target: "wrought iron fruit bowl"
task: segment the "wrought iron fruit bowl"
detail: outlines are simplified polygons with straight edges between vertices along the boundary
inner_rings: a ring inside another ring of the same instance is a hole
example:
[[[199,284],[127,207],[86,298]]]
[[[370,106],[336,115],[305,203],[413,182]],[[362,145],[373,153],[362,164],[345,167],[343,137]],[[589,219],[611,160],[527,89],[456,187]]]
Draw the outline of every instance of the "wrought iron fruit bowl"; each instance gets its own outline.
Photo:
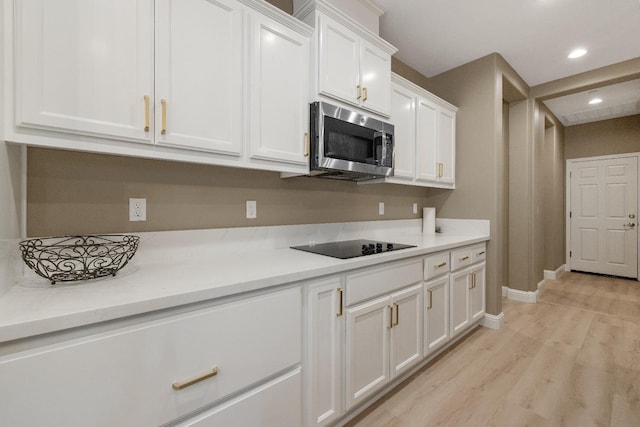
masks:
[[[22,259],[36,274],[51,281],[51,283],[84,280],[116,275],[119,270],[123,268],[134,255],[138,247],[140,238],[134,235],[86,235],[82,236],[68,236],[27,239],[19,243]]]

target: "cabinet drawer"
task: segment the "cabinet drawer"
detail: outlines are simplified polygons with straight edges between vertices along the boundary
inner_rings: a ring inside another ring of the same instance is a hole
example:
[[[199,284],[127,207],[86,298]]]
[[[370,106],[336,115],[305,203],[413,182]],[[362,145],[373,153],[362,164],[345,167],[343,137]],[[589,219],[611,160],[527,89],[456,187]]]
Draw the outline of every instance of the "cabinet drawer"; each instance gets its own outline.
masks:
[[[451,251],[451,271],[454,271],[472,264],[473,262],[473,250],[469,247],[465,247]]]
[[[372,298],[380,295],[389,293],[407,286],[421,282],[423,275],[423,264],[422,259],[414,259],[414,260],[392,263],[375,268],[369,268],[363,271],[346,275],[346,305],[349,306]]]
[[[201,427],[210,426],[241,427],[252,426],[271,427],[294,426],[302,425],[301,378],[301,371],[298,367],[294,372],[289,373],[232,400],[179,424],[180,427],[195,426]]]
[[[5,386],[0,391],[0,406],[4,423],[8,425],[49,425],[53,419],[61,425],[111,426],[116,425],[159,425],[198,409],[299,363],[301,359],[301,288],[292,288],[150,322],[23,352],[0,358],[0,376]],[[173,383],[189,381],[211,371],[215,366],[218,370],[217,375],[180,390],[174,390]]]
[[[450,271],[449,260],[450,256],[448,250],[447,252],[439,253],[431,255],[425,258],[424,269],[424,280],[428,280],[442,275],[447,273]]]
[[[472,247],[472,259],[473,263],[475,263],[483,261],[486,259],[486,247],[483,243],[483,245],[480,245]]]

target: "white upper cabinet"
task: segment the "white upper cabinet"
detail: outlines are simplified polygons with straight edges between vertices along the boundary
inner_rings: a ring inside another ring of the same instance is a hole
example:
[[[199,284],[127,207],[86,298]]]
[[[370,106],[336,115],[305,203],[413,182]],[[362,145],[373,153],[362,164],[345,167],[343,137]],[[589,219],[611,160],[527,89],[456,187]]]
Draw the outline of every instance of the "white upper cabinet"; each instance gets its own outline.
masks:
[[[359,39],[356,34],[337,22],[325,16],[319,16],[319,25],[320,52],[319,57],[319,78],[318,87],[321,94],[331,96],[354,105],[359,105],[358,88],[360,81],[360,58]]]
[[[309,65],[309,38],[300,34],[269,18],[255,15],[251,29],[251,85],[250,100],[251,112],[250,155],[253,160],[271,160],[300,165],[306,169],[308,162],[305,140],[309,125],[308,69]]]
[[[242,53],[243,25],[243,10],[240,4],[232,0],[164,0],[158,2],[155,110],[156,114],[155,129],[156,140],[159,144],[239,155],[242,151],[243,59]]]
[[[3,100],[9,112],[4,139],[20,143],[67,149],[299,173],[308,173],[305,138],[308,128],[309,76],[309,42],[313,29],[263,0],[139,0],[135,1],[65,0],[26,0],[6,3],[10,14],[15,7],[15,30],[1,34],[9,46],[15,37],[15,79],[10,64],[5,67],[6,85],[15,84],[15,110],[13,99]]]
[[[20,126],[89,135],[113,137],[140,142],[151,142],[151,133],[145,130],[145,99],[153,98],[153,30],[154,8],[153,0],[125,0],[103,1],[69,0],[60,1],[24,0],[15,3],[15,43],[16,47],[15,66],[16,104],[15,117],[16,125]]]
[[[395,161],[394,176],[383,180],[388,182],[412,185],[454,189],[455,185],[455,132],[457,108],[423,89],[394,74],[392,78],[391,99],[391,122],[394,126],[394,149]]]
[[[314,38],[312,74],[315,78],[312,84],[311,97],[316,98],[322,96],[330,98],[388,117],[391,112],[391,57],[397,49],[331,5],[322,0],[317,0],[309,2],[295,13],[297,17],[316,28]]]
[[[414,152],[415,150],[416,115],[415,96],[412,92],[400,85],[393,84],[391,90],[392,114],[391,118],[394,125],[394,178],[398,179],[403,178],[412,181],[415,177],[416,161]]]

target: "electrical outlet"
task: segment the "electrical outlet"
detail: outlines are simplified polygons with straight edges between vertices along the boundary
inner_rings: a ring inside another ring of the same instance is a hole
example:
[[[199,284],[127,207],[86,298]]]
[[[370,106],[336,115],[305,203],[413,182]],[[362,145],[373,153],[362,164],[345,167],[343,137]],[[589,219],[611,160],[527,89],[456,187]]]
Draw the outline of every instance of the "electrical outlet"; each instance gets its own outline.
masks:
[[[246,201],[246,218],[249,219],[253,219],[257,218],[257,206],[256,201]]]
[[[417,203],[413,203],[412,208],[412,210],[413,214],[417,214],[418,212],[418,205]]]
[[[384,202],[379,202],[379,215],[384,215]]]
[[[129,198],[129,221],[147,221],[146,202],[146,198]]]

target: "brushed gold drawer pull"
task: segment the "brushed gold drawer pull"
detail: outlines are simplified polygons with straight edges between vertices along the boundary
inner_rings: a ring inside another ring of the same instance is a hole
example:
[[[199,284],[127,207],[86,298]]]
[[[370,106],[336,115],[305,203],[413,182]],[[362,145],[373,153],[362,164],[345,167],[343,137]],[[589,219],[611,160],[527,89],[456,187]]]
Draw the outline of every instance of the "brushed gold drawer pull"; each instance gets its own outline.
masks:
[[[395,326],[399,324],[399,305],[396,303],[393,304],[393,305],[395,309],[395,322],[392,324]]]
[[[218,368],[214,367],[211,371],[201,376],[185,382],[177,382],[172,384],[173,390],[181,390],[195,384],[212,377],[216,376],[218,373]]]
[[[432,309],[433,305],[432,302],[433,304],[432,298],[433,292],[430,288],[428,291],[429,295],[429,304],[427,308],[428,309]]]
[[[162,108],[161,117],[162,125],[161,130],[161,134],[166,134],[167,126],[167,103],[166,99],[161,99],[161,104]]]
[[[368,97],[368,90],[365,86],[363,89],[363,94],[364,94],[363,98],[363,102],[366,101],[367,101]]]
[[[309,133],[305,133],[305,144],[304,157],[308,157],[310,153],[310,144]]]
[[[485,253],[485,251],[480,251],[482,252],[478,252],[477,256],[478,254],[478,256],[486,254]]]
[[[389,311],[389,320],[388,329],[394,328],[393,327],[393,305],[388,305]]]
[[[465,256],[461,258],[459,258],[459,261],[464,261],[469,259],[469,256]]]
[[[362,97],[362,87],[359,85],[357,85],[357,100],[360,100]]]
[[[440,263],[434,266],[434,268],[439,268],[443,267],[447,265],[447,262],[444,262]]]
[[[144,102],[145,106],[144,117],[144,121],[145,125],[144,126],[144,131],[147,132],[150,130],[150,107],[149,102],[150,104],[150,99],[149,95],[144,95]]]
[[[337,290],[339,297],[339,305],[337,315],[339,317],[343,315],[343,289],[341,288],[337,288]]]

